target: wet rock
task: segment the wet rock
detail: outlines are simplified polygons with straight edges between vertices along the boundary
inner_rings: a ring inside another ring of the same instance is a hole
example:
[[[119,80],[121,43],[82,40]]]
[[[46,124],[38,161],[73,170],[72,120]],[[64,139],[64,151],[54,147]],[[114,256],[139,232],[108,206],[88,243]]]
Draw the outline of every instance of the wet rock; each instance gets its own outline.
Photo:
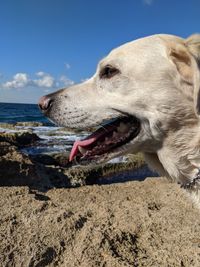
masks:
[[[42,154],[30,155],[31,159],[35,161],[36,162],[46,165],[53,165],[67,168],[72,166],[71,165],[73,164],[69,163],[69,152],[66,151],[65,153],[46,154]]]
[[[58,153],[51,156],[54,158],[54,159],[56,163],[56,165],[58,165],[64,167],[68,167],[72,165],[73,164],[69,163],[69,156],[70,152],[67,151],[63,153]]]
[[[137,173],[137,177],[141,176],[143,180],[149,172],[145,172],[143,176],[142,174],[143,168],[147,168],[143,159],[141,155],[130,156],[130,159],[126,163],[122,163],[114,164],[112,163],[104,165],[78,166],[70,166],[73,164],[68,162],[68,157],[65,153],[61,153],[57,155],[35,155],[30,157],[32,161],[35,165],[37,175],[46,181],[48,180],[51,187],[55,187],[59,188],[66,187],[77,187],[86,185],[99,184],[118,182],[123,182],[129,180],[133,180]]]
[[[0,123],[0,128],[14,130],[16,130],[15,126],[13,125],[15,124],[5,123]]]
[[[17,148],[16,146],[9,144],[11,143],[5,142],[0,142],[0,156],[2,156],[10,152],[12,152],[16,150]]]
[[[0,132],[0,142],[7,142],[13,145],[15,145],[19,147],[21,147],[32,144],[33,143],[36,141],[40,140],[40,139],[36,134],[31,132],[32,131],[24,131],[20,132]]]
[[[42,154],[38,154],[36,155],[31,155],[30,158],[35,162],[40,163],[44,165],[56,165],[57,162],[55,160],[51,155]]]
[[[114,177],[116,173],[118,175],[126,171],[131,171],[132,175],[135,170],[139,170],[146,166],[143,156],[140,154],[136,154],[138,155],[131,155],[127,156],[127,161],[125,162],[114,163],[110,163],[102,165],[95,165],[95,164],[87,166],[82,166],[78,165],[71,168],[70,169],[68,164],[68,167],[64,167],[60,168],[61,172],[66,176],[71,187],[96,184],[107,183],[105,182],[111,183],[115,181]]]
[[[13,125],[15,126],[30,127],[31,127],[45,126],[47,124],[40,122],[18,122]]]

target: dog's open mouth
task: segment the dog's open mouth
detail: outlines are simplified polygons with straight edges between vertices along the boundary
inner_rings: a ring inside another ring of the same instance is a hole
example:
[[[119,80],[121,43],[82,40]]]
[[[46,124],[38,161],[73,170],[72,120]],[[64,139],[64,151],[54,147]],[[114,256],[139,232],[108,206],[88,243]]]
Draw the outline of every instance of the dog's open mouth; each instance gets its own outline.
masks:
[[[129,142],[133,139],[139,134],[140,130],[140,124],[139,120],[135,117],[131,116],[125,116],[127,117],[118,118],[112,121],[101,127],[94,132],[83,140],[75,142],[72,148],[69,159],[71,162],[75,158],[78,160],[90,160],[94,159],[95,160],[100,158],[106,154],[113,152],[117,148]]]

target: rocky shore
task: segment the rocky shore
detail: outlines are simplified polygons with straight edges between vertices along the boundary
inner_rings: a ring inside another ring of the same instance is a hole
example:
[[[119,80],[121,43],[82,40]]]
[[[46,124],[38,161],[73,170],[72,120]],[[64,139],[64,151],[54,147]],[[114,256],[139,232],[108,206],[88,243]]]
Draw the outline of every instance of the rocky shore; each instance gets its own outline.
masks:
[[[145,174],[150,172],[147,167],[141,155],[129,155],[126,160],[126,162],[110,163],[99,166],[83,166],[73,165],[68,161],[69,151],[65,151],[64,153],[37,154],[29,155],[22,152],[30,146],[38,145],[39,137],[29,129],[20,131],[17,127],[20,125],[10,125],[0,124],[0,127],[9,127],[10,132],[0,132],[0,184],[3,186],[10,186],[14,185],[19,186],[28,186],[32,188],[35,188],[41,191],[46,191],[55,187],[75,187],[92,184],[99,184],[115,182],[126,179],[123,175],[129,176],[129,172],[132,176],[134,169],[134,176],[139,177],[143,179]],[[26,127],[29,123],[25,123]],[[29,125],[35,125],[35,123]]]
[[[38,127],[43,125],[26,123],[22,125],[7,125],[11,131],[0,131],[0,203],[1,207],[0,218],[0,266],[27,266],[34,267],[50,266],[77,267],[100,266],[104,267],[143,266],[194,266],[198,267],[200,262],[200,213],[183,190],[178,185],[170,183],[164,178],[145,178],[153,174],[148,169],[141,155],[128,155],[126,161],[98,166],[83,167],[75,166],[68,162],[68,152],[63,153],[28,155],[23,152],[25,148],[39,143],[41,138],[31,130],[31,126]],[[25,130],[19,130],[19,126],[29,127]],[[0,126],[1,129],[5,128],[5,124]]]

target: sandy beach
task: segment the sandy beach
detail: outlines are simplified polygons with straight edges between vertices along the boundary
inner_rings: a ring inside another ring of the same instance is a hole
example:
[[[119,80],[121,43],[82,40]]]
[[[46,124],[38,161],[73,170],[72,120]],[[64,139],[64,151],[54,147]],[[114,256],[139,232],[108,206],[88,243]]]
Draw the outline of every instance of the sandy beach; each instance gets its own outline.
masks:
[[[28,187],[2,187],[0,200],[1,206],[1,218],[0,231],[1,235],[0,258],[2,266],[68,266],[72,267],[79,266],[115,266],[119,267],[132,266],[199,266],[200,256],[200,241],[199,224],[200,218],[199,211],[193,207],[183,192],[174,184],[169,184],[165,179],[155,178],[139,182],[129,182],[115,185],[87,186],[71,189],[52,189],[45,193],[37,192],[31,192]]]

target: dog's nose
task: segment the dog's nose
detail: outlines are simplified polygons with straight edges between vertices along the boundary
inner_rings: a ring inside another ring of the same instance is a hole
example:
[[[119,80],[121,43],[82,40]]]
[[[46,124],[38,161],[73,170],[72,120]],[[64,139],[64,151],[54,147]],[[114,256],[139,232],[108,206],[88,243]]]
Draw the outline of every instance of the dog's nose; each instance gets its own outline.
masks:
[[[47,111],[50,107],[53,101],[49,96],[44,96],[39,99],[39,103],[38,104],[41,110],[43,111]]]

